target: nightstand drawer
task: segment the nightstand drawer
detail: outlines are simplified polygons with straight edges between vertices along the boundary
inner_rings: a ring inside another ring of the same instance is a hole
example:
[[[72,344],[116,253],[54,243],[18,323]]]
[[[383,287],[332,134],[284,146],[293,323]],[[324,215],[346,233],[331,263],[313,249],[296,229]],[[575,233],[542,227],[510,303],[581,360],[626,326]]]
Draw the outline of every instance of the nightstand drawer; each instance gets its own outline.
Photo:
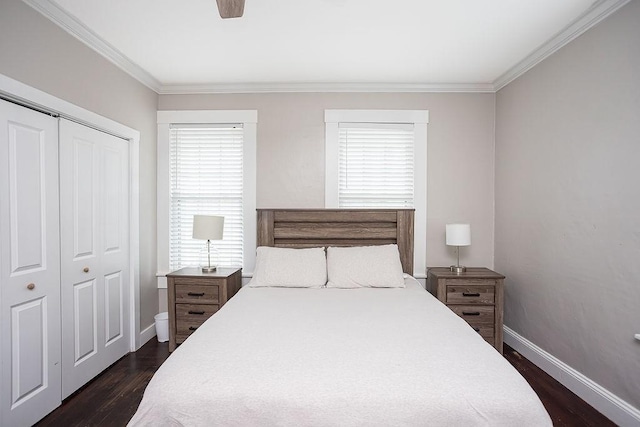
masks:
[[[175,303],[204,303],[211,304],[209,303],[217,304],[219,301],[219,287],[215,285],[204,285],[182,284],[175,284]]]
[[[470,326],[484,338],[490,342],[494,339],[494,329],[493,325],[483,324],[478,325],[470,324]]]
[[[220,305],[214,304],[176,304],[176,317],[178,322],[185,321],[198,321],[201,319],[207,319],[216,312],[218,311]]]
[[[177,319],[176,326],[176,331],[177,335],[189,335],[195,331],[199,327],[210,317],[203,317],[205,316],[195,319],[191,318],[187,319]]]
[[[449,308],[473,326],[486,325],[494,325],[495,320],[494,315],[495,311],[493,306],[456,305],[450,305]]]
[[[459,285],[447,285],[446,296],[446,304],[495,304],[495,286],[491,285],[475,285],[461,284]]]

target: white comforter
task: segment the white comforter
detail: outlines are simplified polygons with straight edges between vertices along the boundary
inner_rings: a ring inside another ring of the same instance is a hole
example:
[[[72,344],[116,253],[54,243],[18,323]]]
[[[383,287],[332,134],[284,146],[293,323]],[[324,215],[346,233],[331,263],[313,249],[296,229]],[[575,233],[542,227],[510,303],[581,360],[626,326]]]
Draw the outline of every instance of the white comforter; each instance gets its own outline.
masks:
[[[314,289],[244,288],[176,350],[159,369],[148,386],[137,412],[130,422],[129,426],[258,426],[269,425],[288,426],[423,425],[470,426],[551,426],[550,418],[533,390],[509,363],[461,319],[413,281],[405,289]]]

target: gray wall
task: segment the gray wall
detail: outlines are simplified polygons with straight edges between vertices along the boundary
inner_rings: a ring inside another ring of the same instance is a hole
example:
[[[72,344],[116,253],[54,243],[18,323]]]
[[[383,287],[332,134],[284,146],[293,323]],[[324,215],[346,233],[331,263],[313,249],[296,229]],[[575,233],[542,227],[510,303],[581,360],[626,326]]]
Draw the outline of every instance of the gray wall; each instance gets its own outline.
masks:
[[[324,109],[429,109],[427,176],[427,266],[449,265],[455,261],[455,254],[444,243],[444,226],[447,222],[468,221],[472,226],[472,246],[462,249],[461,262],[475,266],[493,266],[494,132],[495,94],[407,94],[361,93],[297,93],[289,94],[179,95],[159,95],[159,110],[202,109],[258,109],[257,140],[257,207],[262,208],[286,207],[301,208],[324,208],[325,160],[324,156],[325,134]]]
[[[640,343],[632,337],[640,330],[640,3],[635,0],[497,93],[496,120],[496,269],[507,275],[505,313],[506,325],[636,407],[640,407]]]
[[[101,115],[140,131],[140,268],[141,328],[151,325],[158,308],[158,301],[155,275],[156,253],[155,249],[156,205],[156,120],[157,94],[144,86],[31,8],[19,0],[0,0],[0,73]]]

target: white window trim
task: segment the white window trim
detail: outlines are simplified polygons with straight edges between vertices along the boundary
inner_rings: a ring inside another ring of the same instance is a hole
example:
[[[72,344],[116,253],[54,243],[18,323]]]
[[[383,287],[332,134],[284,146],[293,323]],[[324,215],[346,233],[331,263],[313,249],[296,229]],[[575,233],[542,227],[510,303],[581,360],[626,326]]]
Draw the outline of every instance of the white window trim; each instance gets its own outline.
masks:
[[[242,123],[244,131],[243,148],[243,202],[244,228],[249,231],[244,233],[243,270],[243,277],[251,276],[255,267],[256,227],[256,144],[257,110],[183,110],[179,111],[157,111],[158,134],[157,151],[157,275],[159,288],[166,288],[166,281],[164,277],[169,271],[170,183],[169,161],[170,151],[170,125],[174,123],[187,124],[217,124]]]
[[[415,210],[414,237],[414,277],[421,278],[426,278],[426,245],[427,197],[427,127],[429,120],[429,110],[325,110],[325,208],[339,208],[339,123],[410,123],[414,125],[414,206]]]

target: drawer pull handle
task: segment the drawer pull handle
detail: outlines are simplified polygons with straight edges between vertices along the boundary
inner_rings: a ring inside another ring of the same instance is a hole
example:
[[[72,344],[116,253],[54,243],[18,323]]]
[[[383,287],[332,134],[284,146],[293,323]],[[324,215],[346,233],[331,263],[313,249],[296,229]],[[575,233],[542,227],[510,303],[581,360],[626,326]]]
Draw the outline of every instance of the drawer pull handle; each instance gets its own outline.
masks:
[[[480,332],[480,328],[476,327],[473,327],[473,330],[479,333]]]
[[[188,311],[188,314],[198,315],[202,315],[206,312],[202,311]]]
[[[461,294],[465,297],[479,297],[480,295],[480,293],[472,293],[464,292]]]
[[[206,294],[203,292],[199,293],[193,292],[188,292],[187,296],[194,296],[198,297],[203,296]]]
[[[190,326],[189,329],[190,331],[194,331],[198,329],[198,327],[196,327]]]
[[[465,316],[480,316],[481,313],[479,312],[468,312],[464,311],[461,313]]]

